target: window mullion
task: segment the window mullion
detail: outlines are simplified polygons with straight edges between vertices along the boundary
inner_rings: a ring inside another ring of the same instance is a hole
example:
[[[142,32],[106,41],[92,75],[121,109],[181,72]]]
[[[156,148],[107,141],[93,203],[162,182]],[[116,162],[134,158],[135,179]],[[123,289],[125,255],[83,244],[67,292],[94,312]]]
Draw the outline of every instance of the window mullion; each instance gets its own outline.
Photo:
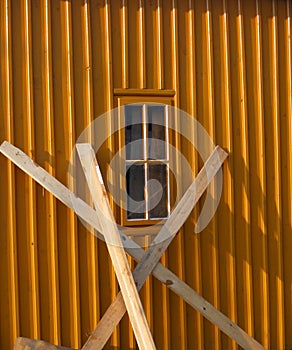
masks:
[[[144,150],[145,170],[144,168],[145,174],[145,186],[144,190],[145,194],[145,211],[146,211],[145,215],[145,219],[148,220],[149,218],[149,209],[148,190],[148,141],[148,127],[147,121],[148,123],[147,116],[147,105],[145,104],[144,103],[142,112],[143,128],[143,132]]]
[[[166,145],[165,143],[166,149],[166,154],[167,164],[166,169],[167,175],[166,173],[167,185],[167,209],[168,217],[170,214],[170,168],[169,170],[170,166],[169,148],[169,106],[165,106],[165,137]]]
[[[169,160],[169,146],[168,148],[169,142],[169,111],[169,106],[165,106],[165,137],[166,145],[165,143],[166,149],[166,158],[168,162]]]

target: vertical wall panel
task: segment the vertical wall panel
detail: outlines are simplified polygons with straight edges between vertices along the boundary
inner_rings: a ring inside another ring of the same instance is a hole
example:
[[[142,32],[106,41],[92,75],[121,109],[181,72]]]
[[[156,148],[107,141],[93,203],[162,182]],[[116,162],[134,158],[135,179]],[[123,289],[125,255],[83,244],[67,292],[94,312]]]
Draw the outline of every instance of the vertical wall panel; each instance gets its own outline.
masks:
[[[22,291],[19,294],[19,302],[20,332],[23,332],[33,337],[40,336],[39,320],[38,266],[37,251],[36,210],[35,183],[28,177],[16,171],[16,184],[17,188],[23,188],[23,195],[16,197],[17,246],[18,254],[17,258],[18,262],[20,283],[19,287]],[[12,55],[14,107],[14,121],[16,126],[14,142],[33,158],[35,157],[35,135],[33,85],[32,48],[32,39],[31,6],[30,1],[24,1],[22,2],[13,2],[12,7],[12,41],[17,40],[13,48]],[[18,222],[22,222],[21,226]]]
[[[32,47],[33,58],[34,96],[34,109],[35,115],[39,117],[35,119],[35,129],[39,131],[35,135],[35,141],[36,157],[41,166],[45,167],[48,172],[54,175],[55,171],[54,156],[54,126],[52,88],[52,56],[51,33],[51,10],[49,2],[32,2],[32,16],[33,22],[32,39],[34,44]],[[39,289],[40,296],[40,300],[46,300],[51,301],[40,307],[40,330],[41,336],[51,340],[51,342],[60,342],[60,310],[58,280],[58,264],[56,255],[57,249],[56,208],[56,201],[52,195],[46,192],[39,186],[36,187],[36,201],[38,210],[37,231],[43,233],[38,235],[39,284],[43,287]],[[49,325],[45,322],[46,318],[50,320]]]
[[[249,115],[255,115],[255,118],[249,118],[249,124],[250,132],[249,137],[250,149],[250,180],[251,186],[249,198],[251,205],[251,230],[253,235],[252,250],[254,286],[254,297],[255,337],[259,339],[265,347],[269,347],[269,328],[268,279],[267,269],[268,265],[267,256],[267,233],[266,210],[266,178],[265,159],[264,136],[264,110],[263,91],[264,87],[263,78],[263,57],[262,16],[260,3],[256,0],[253,4],[244,2],[244,6],[243,10],[246,14],[245,20],[246,36],[251,38],[251,46],[246,50],[247,60],[248,105],[248,111]]]
[[[2,196],[5,201],[1,201],[1,205],[0,210],[2,214],[1,219],[1,227],[4,228],[1,238],[1,260],[0,265],[1,269],[0,273],[2,280],[2,287],[0,292],[1,308],[5,321],[1,322],[0,335],[0,347],[12,347],[13,340],[19,333],[19,309],[18,286],[17,249],[16,229],[15,206],[15,173],[14,166],[6,160],[2,159],[1,162],[0,182],[6,186],[1,189]],[[11,5],[9,0],[1,2],[0,13],[0,33],[2,45],[0,59],[1,82],[0,99],[0,112],[3,117],[0,120],[0,134],[1,139],[6,139],[10,142],[14,143],[13,93],[12,95],[12,60]]]
[[[283,20],[282,24],[278,24],[284,32],[284,41],[279,39],[279,47],[284,54],[279,57],[281,64],[280,63],[281,91],[280,97],[281,105],[281,146],[282,176],[282,185],[283,191],[281,192],[282,212],[283,218],[282,222],[283,238],[283,243],[284,289],[285,321],[285,343],[286,347],[292,347],[292,337],[289,331],[289,326],[292,321],[292,266],[289,260],[289,251],[288,246],[291,247],[292,239],[292,207],[290,198],[292,194],[292,153],[286,150],[291,150],[292,146],[292,73],[291,28],[291,18],[292,12],[291,3],[290,1],[285,4]]]
[[[170,329],[168,330],[170,337],[170,347],[179,348],[187,348],[186,340],[185,325],[186,317],[185,306],[181,299],[172,293],[169,293],[169,314],[170,319],[169,324]],[[179,102],[180,90],[179,71],[180,67],[179,46],[179,15],[180,9],[176,0],[171,1],[170,17],[171,15],[170,24],[171,49],[170,53],[172,62],[172,86],[176,92],[174,99],[174,105],[178,106]],[[176,237],[174,239],[168,250],[168,257],[167,266],[173,271],[182,279],[184,278],[183,230],[180,230]],[[180,174],[182,174],[182,168],[179,157],[178,151],[175,155],[176,171]],[[180,149],[182,145],[180,136],[177,132],[174,138],[174,144],[177,149]],[[180,130],[179,118],[175,115],[175,120],[173,124],[176,129]],[[177,197],[181,196],[183,191],[182,187],[178,182],[177,191]],[[168,54],[165,59],[167,65],[168,58]],[[176,319],[179,323],[179,327],[176,321]],[[156,73],[160,73],[159,69]],[[177,336],[173,336],[176,332]]]
[[[211,5],[211,1],[206,1],[201,3],[198,14],[201,18],[201,40],[198,40],[198,60],[201,60],[200,66],[201,72],[201,78],[198,82],[203,94],[198,99],[198,120],[207,131],[216,144],[215,133],[215,115],[214,84],[215,80],[214,69],[214,64],[216,68],[215,73],[218,74],[218,59],[214,53],[214,49],[213,45],[214,35],[213,27],[213,14]],[[216,308],[220,308],[219,289],[218,243],[219,237],[217,233],[217,225],[215,217],[206,228],[201,236],[202,266],[202,275],[209,278],[202,278],[202,293],[207,300],[213,304]],[[210,322],[204,319],[204,333],[205,337],[204,342],[206,348],[211,348],[218,349],[220,342],[220,334],[217,327],[213,326]]]
[[[181,0],[125,0],[117,1],[73,0],[2,0],[0,6],[0,142],[7,140],[19,147],[64,184],[72,188],[75,180],[68,172],[68,165],[75,140],[94,119],[115,106],[115,88],[132,91],[141,96],[150,89],[152,99],[165,89],[174,90],[174,105],[188,112],[206,128],[214,142],[228,150],[229,158],[223,167],[224,177],[222,196],[216,215],[205,229],[197,235],[193,231],[204,200],[196,207],[161,261],[193,288],[267,348],[283,350],[292,348],[292,204],[292,114],[291,1],[259,0]],[[11,349],[16,336],[40,338],[54,343],[80,348],[119,290],[105,244],[93,235],[93,231],[85,228],[72,212],[0,155],[0,278],[0,348]],[[141,298],[158,349],[238,349],[238,345],[155,279],[150,277],[141,291]],[[137,348],[129,320],[126,315],[106,345],[123,349]],[[172,143],[188,158],[195,175],[202,166],[202,160],[185,139],[176,134]],[[115,137],[110,137],[98,153],[104,175],[111,157],[116,151]],[[136,264],[129,258],[132,269]],[[198,137],[193,129],[193,140]]]
[[[138,4],[139,7],[138,10],[139,11],[137,20],[138,24],[138,61],[140,65],[138,72],[138,76],[139,82],[138,84],[139,88],[145,88],[146,86],[145,64],[145,4],[143,0],[140,0]]]
[[[195,24],[196,24],[195,16],[196,10],[194,1],[188,1],[178,8],[179,12],[178,26],[179,34],[179,51],[180,63],[179,76],[188,76],[188,79],[179,79],[180,91],[188,91],[188,94],[183,93],[180,97],[180,107],[192,115],[196,115],[197,111],[196,88],[196,52],[195,48],[196,38]],[[196,207],[191,216],[184,226],[183,236],[184,246],[184,278],[190,286],[192,286],[198,293],[202,294],[201,265],[200,263],[201,259],[201,242],[200,235],[194,234],[188,234],[194,231],[194,225],[198,216],[198,208]],[[186,308],[186,348],[204,349],[204,338],[203,317],[193,309],[187,305]],[[188,143],[182,138],[181,143],[190,162],[194,173],[198,173],[198,156],[194,150],[189,147]],[[196,130],[192,131],[192,141],[195,142],[196,138]],[[186,256],[193,256],[192,261],[188,260]]]
[[[252,279],[251,242],[250,215],[250,202],[248,198],[250,191],[249,164],[249,147],[248,140],[249,136],[248,127],[247,94],[245,44],[246,39],[244,29],[244,16],[242,6],[242,1],[237,4],[233,2],[229,6],[232,14],[234,10],[235,16],[229,16],[231,40],[236,45],[230,45],[232,64],[235,68],[231,73],[232,85],[233,111],[233,125],[235,132],[233,132],[234,148],[233,158],[234,164],[234,207],[238,209],[234,211],[235,242],[236,256],[236,264],[237,306],[238,324],[246,330],[249,334],[253,335],[254,324],[253,319],[253,299],[252,295],[253,287]],[[250,310],[248,313],[243,310]]]
[[[116,25],[120,24],[120,28],[116,30],[120,30],[120,36],[121,50],[122,54],[120,58],[121,59],[122,73],[122,82],[121,86],[124,88],[128,88],[129,86],[129,82],[128,84],[129,76],[128,78],[129,73],[128,69],[129,65],[129,54],[128,39],[129,35],[128,34],[128,13],[127,0],[123,0],[121,8],[119,12],[120,12],[120,16],[121,20],[120,21],[118,17]],[[133,34],[134,36],[136,31],[134,27]],[[131,21],[135,26],[135,21]],[[117,55],[117,58],[119,58],[119,55]]]
[[[231,73],[230,64],[230,43],[229,39],[230,35],[229,24],[229,9],[227,1],[223,1],[221,9],[219,6],[213,9],[213,33],[217,32],[219,36],[219,40],[214,40],[214,56],[219,59],[215,65],[216,67],[220,66],[220,75],[215,73],[215,88],[221,92],[215,95],[216,111],[216,119],[215,117],[217,143],[230,151],[228,166],[226,162],[223,167],[224,173],[223,197],[224,204],[218,208],[218,218],[219,216],[217,232],[221,232],[218,238],[219,254],[220,296],[225,294],[225,298],[220,297],[220,309],[231,319],[237,322],[236,299],[235,266],[235,248],[234,241],[235,237],[233,221],[234,205],[233,182],[233,143],[232,134],[233,122],[232,120],[233,112],[231,108],[231,101],[232,95],[230,73]],[[237,346],[223,334],[221,344],[222,348],[228,348],[233,349]]]
[[[69,159],[72,148],[74,144],[75,133],[74,118],[75,117],[74,104],[73,50],[72,35],[72,7],[70,2],[53,2],[52,17],[53,40],[52,44],[55,50],[53,48],[54,95],[55,117],[57,121],[54,126],[56,154],[56,177],[69,186],[74,180],[67,175],[68,165],[66,159]],[[76,348],[80,345],[80,322],[79,299],[77,242],[77,220],[72,212],[57,202],[56,214],[57,218],[58,246],[60,299],[61,337],[61,342]]]
[[[281,220],[282,214],[282,210],[280,201],[281,183],[280,156],[281,148],[280,144],[279,123],[279,85],[278,46],[278,19],[276,6],[275,2],[271,2],[270,6],[263,8],[263,37],[269,36],[269,42],[265,41],[268,44],[264,51],[269,53],[264,64],[264,68],[266,72],[265,107],[264,106],[266,125],[266,153],[271,155],[266,157],[267,189],[267,213],[271,212],[276,213],[272,216],[267,216],[268,244],[269,274],[269,287],[270,309],[271,317],[270,328],[271,348],[284,348],[284,340],[283,317],[284,308],[283,297],[282,240]]]

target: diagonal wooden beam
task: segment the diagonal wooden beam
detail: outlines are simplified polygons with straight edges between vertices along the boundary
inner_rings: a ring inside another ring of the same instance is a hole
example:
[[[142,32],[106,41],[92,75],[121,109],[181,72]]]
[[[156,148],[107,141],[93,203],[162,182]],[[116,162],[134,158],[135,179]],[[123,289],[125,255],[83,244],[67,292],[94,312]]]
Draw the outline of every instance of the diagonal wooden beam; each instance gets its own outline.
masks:
[[[147,321],[139,295],[135,283],[126,255],[124,250],[123,245],[108,199],[107,193],[102,180],[101,175],[92,146],[85,143],[83,144],[77,144],[77,149],[81,163],[93,200],[101,227],[113,265],[123,298],[133,329],[139,348],[145,350],[156,349]]]
[[[152,273],[156,278],[167,286],[171,290],[183,299],[187,303],[199,312],[213,324],[215,325],[223,332],[232,339],[236,341],[244,350],[266,350],[263,346],[252,337],[249,335],[235,323],[217,309],[196,292],[176,275],[160,263],[158,263]],[[141,260],[146,252],[141,248],[139,249],[133,249],[132,256],[136,261],[141,261]]]
[[[189,187],[153,241],[134,271],[133,276],[137,286],[138,290],[142,287],[148,276],[155,267],[173,239],[178,231],[187,219],[196,204],[199,200],[206,189],[219,170],[227,156],[226,152],[217,145],[195,179]],[[93,333],[83,347],[82,350],[93,350],[102,349],[126,311],[123,299],[119,293],[107,311],[103,316]]]
[[[239,344],[244,350],[265,350],[264,347],[231,320],[209,303],[189,286],[181,280],[173,273],[161,264],[159,262],[152,272],[155,277],[170,288],[175,293],[183,298],[187,303],[198,311],[212,323],[228,336]],[[95,212],[89,205],[79,198],[66,187],[50,174],[42,168],[23,152],[5,140],[0,147],[0,152],[47,190],[50,192],[65,205],[74,210],[77,215],[102,234],[100,225]],[[140,261],[145,253],[141,247],[121,232],[119,232],[125,244],[125,249],[135,260]]]

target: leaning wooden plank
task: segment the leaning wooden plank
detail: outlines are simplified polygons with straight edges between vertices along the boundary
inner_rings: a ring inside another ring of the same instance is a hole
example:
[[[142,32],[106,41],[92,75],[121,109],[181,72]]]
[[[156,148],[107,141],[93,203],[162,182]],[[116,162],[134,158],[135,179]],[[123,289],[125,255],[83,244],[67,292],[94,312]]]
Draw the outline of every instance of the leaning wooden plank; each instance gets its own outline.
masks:
[[[136,268],[138,286],[143,285],[148,276],[159,261],[161,257],[168,247],[174,237],[184,223],[210,183],[217,173],[228,155],[223,149],[218,146],[216,146],[197,176],[172,212],[169,218],[163,226],[160,231],[152,242],[149,248]]]
[[[151,244],[148,250],[133,272],[133,276],[137,286],[138,290],[142,287],[148,276],[154,268],[178,231],[187,219],[196,204],[199,200],[206,189],[219,170],[227,156],[226,152],[217,145],[195,179],[189,187],[177,205],[164,225]],[[82,350],[102,349],[114,330],[115,326],[119,323],[125,312],[125,307],[122,307],[123,299],[119,294],[115,299],[107,312],[103,315],[94,332],[83,347]]]
[[[20,337],[18,338],[17,338],[14,344],[14,350],[73,350],[73,349],[65,347],[50,344],[44,341],[34,340],[26,338]]]
[[[101,227],[118,281],[124,301],[133,329],[139,348],[147,350],[155,349],[155,346],[135,283],[126,255],[124,250],[123,245],[108,199],[106,190],[97,171],[99,170],[95,155],[91,144],[77,144],[77,149],[79,156],[93,200]]]
[[[232,339],[236,341],[244,350],[266,350],[263,346],[250,336],[236,324],[213,306],[197,293],[189,286],[172,272],[160,263],[158,263],[152,273],[159,280],[191,306],[199,312],[213,324],[217,326],[223,332]],[[133,249],[132,256],[136,261],[141,261],[144,255],[144,250]]]
[[[264,347],[260,344],[237,325],[200,296],[174,274],[162,265],[158,263],[153,271],[153,275],[159,280],[167,285],[174,292],[182,298],[215,325],[223,332],[238,343],[244,350],[264,350]],[[101,233],[101,228],[94,210],[82,200],[78,198],[67,188],[42,168],[36,164],[23,152],[6,141],[0,146],[0,152],[3,154],[41,185],[50,192],[63,203],[73,210],[81,218]],[[119,232],[124,242],[127,251],[135,260],[140,261],[146,252],[134,242],[121,232]],[[186,289],[186,293],[182,292]]]

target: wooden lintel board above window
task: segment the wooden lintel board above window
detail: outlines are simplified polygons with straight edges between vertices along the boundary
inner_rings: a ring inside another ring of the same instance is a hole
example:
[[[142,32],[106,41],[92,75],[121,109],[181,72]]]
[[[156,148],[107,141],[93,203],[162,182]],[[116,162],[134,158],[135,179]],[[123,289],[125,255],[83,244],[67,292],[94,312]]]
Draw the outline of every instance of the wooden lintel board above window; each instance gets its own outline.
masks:
[[[145,96],[162,97],[174,97],[176,93],[175,94],[175,90],[169,89],[162,89],[164,90],[158,89],[136,89],[130,88],[126,89],[122,88],[115,88],[114,91],[114,96],[132,96],[130,97],[136,96],[147,97]]]
[[[115,101],[115,107],[121,107],[125,105],[136,104],[141,105],[145,104],[162,105],[168,105],[173,106],[175,102],[173,98],[175,94],[174,90],[134,89],[114,89]],[[149,209],[146,214],[145,218],[140,220],[139,217],[134,219],[130,219],[129,211],[125,210],[120,207],[120,225],[133,227],[134,226],[145,226],[157,224],[164,220],[162,217],[157,219],[151,217],[151,210]],[[122,149],[126,144],[124,132],[120,132],[118,138],[118,142],[117,142],[119,149]],[[119,182],[122,189],[127,191],[127,183],[126,174],[127,170],[125,170],[125,176],[120,176]],[[169,194],[170,190],[169,181],[169,174],[168,179],[167,191],[168,195],[167,210],[167,215],[169,215],[170,207],[170,201]],[[122,108],[121,110],[120,126],[119,130],[124,130],[124,113]],[[126,165],[127,161],[126,157],[120,157],[125,160],[124,168],[128,169]],[[150,165],[149,170],[145,170],[147,181],[147,172],[150,179]],[[149,202],[146,207],[151,207]],[[148,191],[147,186],[144,191]],[[146,202],[146,197],[144,197]]]

